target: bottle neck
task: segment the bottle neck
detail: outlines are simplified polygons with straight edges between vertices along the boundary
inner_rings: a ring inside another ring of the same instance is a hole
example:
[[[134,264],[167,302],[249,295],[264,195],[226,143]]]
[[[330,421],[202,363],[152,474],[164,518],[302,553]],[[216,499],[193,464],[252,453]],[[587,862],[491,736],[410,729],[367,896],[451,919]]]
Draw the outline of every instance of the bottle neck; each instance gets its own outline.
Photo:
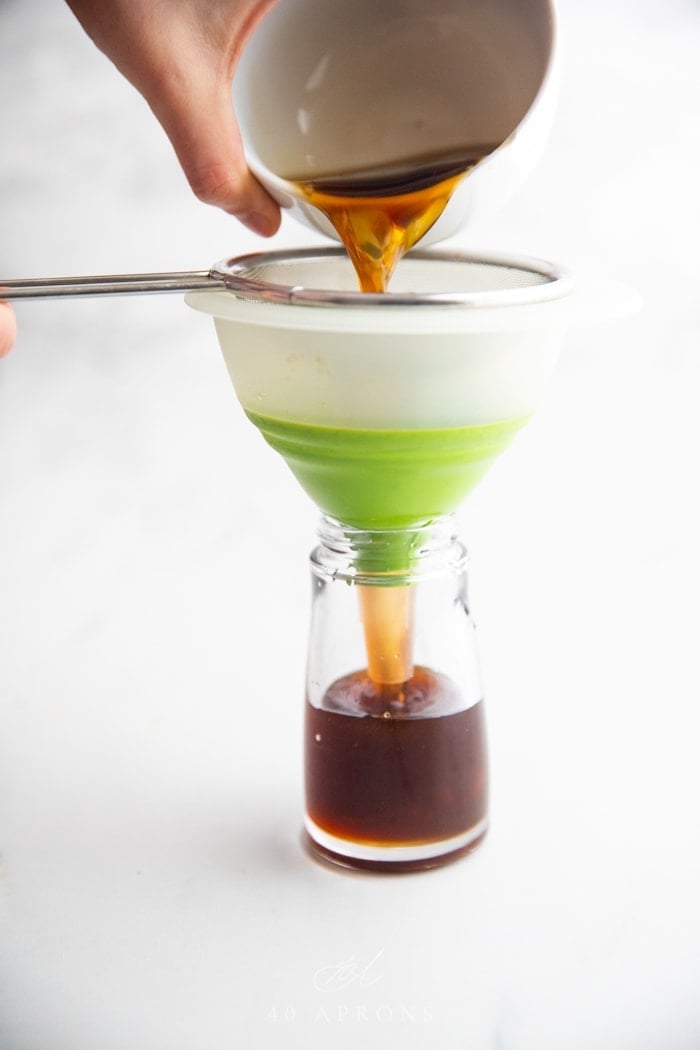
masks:
[[[374,530],[361,530],[341,523],[327,516],[322,516],[317,532],[319,542],[311,555],[312,566],[319,575],[371,586],[393,586],[415,583],[435,576],[458,575],[465,571],[467,560],[466,550],[458,538],[455,515],[446,515],[427,523],[405,528]]]

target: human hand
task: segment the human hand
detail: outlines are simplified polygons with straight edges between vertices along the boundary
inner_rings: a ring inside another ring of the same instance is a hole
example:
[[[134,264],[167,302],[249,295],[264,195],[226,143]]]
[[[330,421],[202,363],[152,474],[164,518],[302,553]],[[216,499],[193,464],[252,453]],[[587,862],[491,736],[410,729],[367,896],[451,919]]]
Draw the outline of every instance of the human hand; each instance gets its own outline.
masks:
[[[280,208],[248,170],[232,103],[231,86],[236,63],[250,32],[277,0],[66,0],[88,35],[146,99],[170,140],[191,187],[198,199],[226,210],[256,232],[269,237],[280,224]]]
[[[14,344],[16,336],[16,322],[14,312],[8,303],[4,302],[0,302],[0,357],[5,356],[10,350]]]

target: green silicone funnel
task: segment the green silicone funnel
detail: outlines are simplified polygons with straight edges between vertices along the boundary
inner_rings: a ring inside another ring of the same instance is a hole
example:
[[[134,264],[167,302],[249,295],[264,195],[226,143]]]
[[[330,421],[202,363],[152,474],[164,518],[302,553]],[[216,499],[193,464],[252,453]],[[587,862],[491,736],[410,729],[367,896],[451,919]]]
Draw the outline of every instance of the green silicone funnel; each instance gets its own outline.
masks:
[[[342,249],[319,249],[253,255],[220,265],[231,287],[225,291],[191,293],[186,299],[192,307],[213,315],[224,356],[240,403],[271,446],[281,453],[305,490],[326,515],[360,530],[400,529],[430,521],[456,509],[530,416],[548,380],[566,325],[571,279],[548,264],[526,259],[475,258],[447,252],[413,253],[402,260],[389,294],[371,295],[356,292],[356,276]]]

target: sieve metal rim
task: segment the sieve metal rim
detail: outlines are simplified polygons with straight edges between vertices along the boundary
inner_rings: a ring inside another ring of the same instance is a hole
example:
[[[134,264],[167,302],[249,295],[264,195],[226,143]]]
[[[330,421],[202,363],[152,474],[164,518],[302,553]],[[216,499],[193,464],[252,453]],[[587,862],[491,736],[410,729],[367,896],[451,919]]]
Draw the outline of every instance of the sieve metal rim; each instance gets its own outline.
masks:
[[[348,259],[344,248],[334,246],[275,250],[245,254],[220,261],[211,268],[210,276],[224,285],[236,298],[266,303],[319,308],[342,307],[353,309],[379,308],[385,310],[405,306],[451,307],[465,309],[497,308],[538,304],[565,298],[574,290],[574,278],[567,268],[535,257],[484,253],[469,253],[458,250],[421,250],[408,253],[404,260],[437,261],[487,266],[530,273],[542,279],[537,283],[525,286],[471,291],[373,293],[315,288],[298,285],[287,285],[259,280],[245,275],[252,269],[271,264],[314,259]]]

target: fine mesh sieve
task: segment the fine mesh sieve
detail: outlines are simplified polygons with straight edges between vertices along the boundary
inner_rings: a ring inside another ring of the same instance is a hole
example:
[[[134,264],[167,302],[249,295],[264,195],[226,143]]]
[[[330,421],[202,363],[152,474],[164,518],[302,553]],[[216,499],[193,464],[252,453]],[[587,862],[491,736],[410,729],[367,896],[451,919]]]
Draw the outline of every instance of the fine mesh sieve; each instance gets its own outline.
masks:
[[[8,300],[227,290],[239,297],[257,302],[357,308],[378,307],[382,310],[409,305],[475,307],[528,305],[565,297],[571,291],[571,279],[563,269],[535,260],[476,257],[454,252],[416,251],[405,256],[393,280],[390,293],[368,294],[357,291],[357,278],[344,250],[336,247],[259,253],[222,261],[207,271],[0,280],[0,298]]]
[[[353,309],[379,308],[383,310],[410,305],[471,307],[525,305],[561,298],[570,291],[571,279],[564,270],[539,260],[468,255],[464,253],[441,251],[414,251],[404,257],[394,276],[389,293],[366,293],[357,291],[357,276],[343,248],[320,248],[254,254],[219,263],[212,272],[218,274],[228,289],[249,300],[315,306],[344,306]]]

